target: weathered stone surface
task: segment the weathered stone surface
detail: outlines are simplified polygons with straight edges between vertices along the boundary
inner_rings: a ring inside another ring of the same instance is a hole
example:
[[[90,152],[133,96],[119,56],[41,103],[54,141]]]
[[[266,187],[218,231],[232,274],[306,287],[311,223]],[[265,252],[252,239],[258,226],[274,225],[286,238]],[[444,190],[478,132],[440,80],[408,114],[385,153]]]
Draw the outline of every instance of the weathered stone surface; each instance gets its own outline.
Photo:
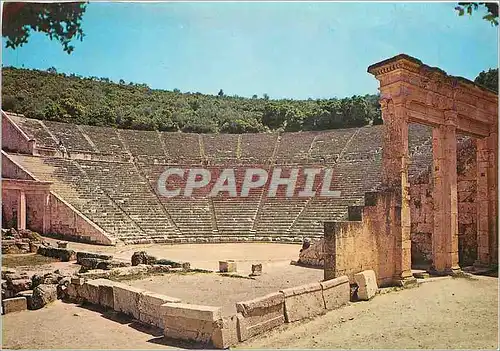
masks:
[[[325,306],[323,298],[321,283],[313,283],[296,287],[285,289],[281,291],[285,297],[285,321],[288,323],[306,318],[316,316],[325,312]]]
[[[54,272],[54,273],[51,272],[49,273],[44,274],[43,279],[43,284],[58,284],[58,283],[63,277],[62,275]]]
[[[56,285],[42,284],[38,286],[33,290],[32,301],[32,305],[33,309],[39,309],[48,304],[56,300],[57,296]]]
[[[67,248],[68,242],[66,241],[59,241],[57,242],[58,248]]]
[[[358,287],[358,299],[363,300],[369,300],[374,297],[377,292],[378,288],[377,283],[375,272],[372,270],[367,270],[361,272],[354,275],[354,279]]]
[[[140,264],[142,265],[127,267],[123,267],[115,268],[109,271],[102,271],[104,272],[111,275],[120,277],[121,276],[127,276],[140,275],[148,273],[149,269],[149,266],[144,265]]]
[[[169,303],[179,303],[182,301],[177,298],[155,293],[146,291],[140,294],[138,306],[139,306],[139,320],[146,323],[156,326],[160,328],[164,328],[164,323],[163,310],[162,305]]]
[[[326,309],[330,310],[338,308],[343,305],[347,304],[350,300],[350,286],[349,281],[347,276],[343,276],[341,277],[332,279],[320,283],[322,290],[323,297]]]
[[[113,285],[114,310],[120,312],[133,316],[136,320],[140,318],[139,301],[141,293],[145,292],[144,290],[129,286],[119,283]]]
[[[215,327],[213,332],[212,339],[212,344],[215,348],[220,349],[225,349],[234,346],[238,343],[238,334],[237,325],[238,321],[236,315],[228,317],[223,317],[221,327]]]
[[[180,303],[167,303],[162,305],[162,309],[163,313],[167,316],[174,317],[180,317],[198,320],[211,321],[216,321],[222,319],[222,313],[220,307],[207,306],[203,305],[199,305]]]
[[[51,247],[41,246],[38,249],[37,253],[44,256],[56,258],[62,261],[63,262],[74,261],[76,258],[76,253],[74,250]]]
[[[165,265],[169,266],[173,268],[182,268],[185,270],[189,270],[190,268],[190,263],[188,262],[180,262],[174,261],[167,259],[160,259],[156,260],[155,264],[160,265]]]
[[[213,344],[214,335],[217,335],[216,331],[223,329],[223,321],[220,307],[205,306],[177,303],[167,303],[162,306],[164,313],[164,337],[176,339],[189,340],[209,345]]]
[[[114,268],[123,267],[127,267],[131,265],[130,263],[116,260],[102,260],[96,264],[96,269],[110,270]]]
[[[262,273],[262,264],[257,264],[253,265],[252,263],[252,271],[251,275],[254,276],[260,276]]]
[[[31,287],[31,279],[27,278],[24,278],[20,279],[15,279],[13,280],[7,279],[7,290],[8,290],[14,295],[22,291],[29,290]]]
[[[239,302],[236,305],[237,313],[237,323],[238,337],[241,342],[253,336],[269,330],[284,323],[284,308],[285,296],[281,293],[273,293],[249,301]]]
[[[300,251],[299,255],[298,264],[309,266],[322,267],[324,264],[324,248],[323,250],[324,242],[322,241],[316,242],[311,245],[305,245]]]
[[[112,255],[102,254],[89,252],[83,251],[78,251],[76,254],[76,259],[78,264],[81,264],[81,259],[86,258],[94,258],[102,260],[110,260],[114,257]]]
[[[16,312],[26,310],[27,308],[27,299],[24,297],[12,297],[14,298],[3,299],[2,302],[2,313],[7,314],[12,312]]]
[[[155,264],[157,260],[156,257],[147,254],[147,252],[143,251],[137,251],[139,252],[134,252],[134,253],[131,258],[131,260],[132,266],[136,266],[140,264],[146,264],[150,265],[151,264]]]
[[[99,305],[99,282],[96,282],[96,280],[87,280],[83,285],[78,288],[79,297],[83,298],[86,302],[96,305]]]
[[[25,290],[27,291],[22,291],[18,293],[15,297],[22,297],[26,298],[27,304],[27,308],[31,310],[32,308],[33,310],[32,303],[33,290]]]
[[[96,269],[98,268],[98,264],[104,261],[104,260],[98,258],[90,257],[83,257],[79,259],[78,263],[84,268],[89,270]]]
[[[72,277],[71,280],[71,284],[79,285],[83,285],[85,281],[85,279],[81,277]]]
[[[237,266],[235,261],[231,260],[228,260],[224,261],[219,261],[219,272],[236,272],[237,270]]]
[[[59,280],[56,290],[57,290],[57,295],[58,299],[64,299],[66,298],[67,290],[68,286],[70,285],[71,279],[70,277],[63,277],[63,278]]]
[[[214,330],[214,322],[212,321],[193,319],[182,317],[176,317],[166,316],[165,319],[164,337],[169,338],[183,340],[192,341],[204,344],[210,344]]]

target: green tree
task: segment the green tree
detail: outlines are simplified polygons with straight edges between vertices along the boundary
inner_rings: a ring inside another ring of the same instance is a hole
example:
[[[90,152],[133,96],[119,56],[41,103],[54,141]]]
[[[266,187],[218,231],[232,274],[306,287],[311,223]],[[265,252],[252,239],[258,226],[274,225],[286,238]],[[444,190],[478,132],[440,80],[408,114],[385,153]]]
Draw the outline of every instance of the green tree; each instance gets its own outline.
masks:
[[[474,11],[478,11],[480,7],[481,8],[486,9],[487,13],[482,18],[489,22],[494,26],[498,26],[498,3],[494,2],[459,2],[455,8],[458,12],[459,16],[463,16],[465,14],[472,15]]]
[[[2,36],[6,38],[6,48],[17,48],[27,43],[31,31],[46,33],[52,41],[53,38],[62,44],[64,51],[70,54],[75,48],[69,43],[75,38],[83,41],[84,34],[81,25],[81,21],[86,8],[86,2],[44,3],[11,2],[3,2],[2,29]]]
[[[498,93],[498,68],[496,69],[489,69],[488,71],[484,71],[480,72],[478,76],[475,78],[474,82],[487,88]]]

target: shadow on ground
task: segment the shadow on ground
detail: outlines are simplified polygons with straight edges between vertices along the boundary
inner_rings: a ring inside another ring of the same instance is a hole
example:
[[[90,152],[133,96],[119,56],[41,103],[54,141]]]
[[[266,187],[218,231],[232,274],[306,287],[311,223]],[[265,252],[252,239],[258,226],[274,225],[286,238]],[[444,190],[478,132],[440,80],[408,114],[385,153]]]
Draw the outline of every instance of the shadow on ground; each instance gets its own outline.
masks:
[[[199,343],[167,338],[163,337],[164,331],[161,329],[145,324],[130,317],[122,313],[111,310],[108,310],[100,306],[84,303],[77,306],[100,314],[104,318],[123,325],[128,325],[129,327],[146,334],[153,336],[152,339],[147,340],[147,342],[155,344],[169,346],[182,349],[206,349],[207,345]]]

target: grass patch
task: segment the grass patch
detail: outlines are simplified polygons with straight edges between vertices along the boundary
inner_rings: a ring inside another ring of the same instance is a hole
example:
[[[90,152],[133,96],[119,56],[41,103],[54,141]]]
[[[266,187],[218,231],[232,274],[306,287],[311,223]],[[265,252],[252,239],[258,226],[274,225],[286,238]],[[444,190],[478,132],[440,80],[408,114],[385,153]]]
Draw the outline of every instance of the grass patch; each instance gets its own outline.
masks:
[[[36,254],[23,254],[21,255],[2,255],[2,266],[13,268],[21,266],[37,266],[44,265],[60,261],[57,259]]]

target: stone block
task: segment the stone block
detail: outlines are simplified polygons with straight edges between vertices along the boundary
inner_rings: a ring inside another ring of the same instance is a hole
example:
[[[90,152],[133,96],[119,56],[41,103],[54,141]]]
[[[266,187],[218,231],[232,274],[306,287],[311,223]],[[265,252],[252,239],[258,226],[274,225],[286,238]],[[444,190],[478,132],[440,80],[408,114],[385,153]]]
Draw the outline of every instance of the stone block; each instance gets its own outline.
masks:
[[[219,272],[235,272],[237,271],[237,267],[236,262],[235,262],[232,260],[227,260],[225,261],[219,261]]]
[[[140,294],[138,306],[139,310],[139,318],[142,322],[156,326],[160,328],[164,328],[164,316],[163,318],[164,311],[162,305],[169,303],[179,303],[182,301],[177,298],[155,293],[146,291]]]
[[[204,344],[214,344],[213,338],[217,340],[216,342],[220,342],[221,330],[223,327],[223,321],[220,307],[205,306],[177,303],[167,303],[161,306],[164,313],[164,333],[165,337],[169,338],[193,341]]]
[[[33,290],[32,301],[32,309],[39,309],[52,302],[57,299],[57,290],[55,285],[43,284],[38,286]]]
[[[64,262],[74,261],[76,258],[76,252],[73,250],[60,248],[39,246],[37,253],[44,256],[56,258]]]
[[[192,341],[204,344],[210,344],[214,332],[216,321],[211,321],[194,319],[182,317],[178,317],[166,316],[164,324],[165,325],[164,332],[164,337],[169,338],[183,340]]]
[[[90,296],[94,302],[91,302],[106,308],[114,309],[114,301],[113,286],[118,283],[107,279],[95,279],[87,282],[84,286],[83,290],[90,294]]]
[[[15,297],[22,297],[26,298],[27,304],[27,308],[31,310],[33,307],[32,302],[33,290],[25,290],[27,291],[22,291],[18,293]]]
[[[216,307],[203,305],[199,305],[180,303],[167,303],[162,305],[162,313],[167,316],[174,317],[180,317],[198,320],[214,321],[222,319],[222,313],[220,307]]]
[[[81,257],[78,263],[79,264],[83,267],[89,270],[96,269],[98,268],[98,264],[104,261],[104,260],[96,258],[90,257],[83,257],[82,259]]]
[[[325,304],[323,298],[322,288],[319,282],[286,289],[280,291],[284,294],[285,300],[285,321],[288,323],[306,318],[308,318],[319,315],[325,312]]]
[[[237,321],[237,317],[238,316],[234,315],[229,317],[223,317],[221,327],[216,327],[213,332],[212,339],[212,343],[214,348],[221,349],[226,349],[235,345],[238,343]]]
[[[76,253],[76,259],[78,264],[81,264],[81,259],[86,258],[94,258],[102,260],[110,260],[114,257],[111,255],[103,254],[88,252],[83,251],[79,251],[77,252]]]
[[[284,323],[284,303],[285,301],[284,294],[280,293],[273,293],[249,301],[239,302],[236,305],[237,313],[237,322],[238,338],[241,342],[251,337],[267,331]]]
[[[140,294],[144,292],[144,290],[119,283],[116,283],[113,287],[113,302],[114,310],[132,316],[136,319],[140,318],[139,308],[139,304]]]
[[[58,248],[67,248],[68,242],[66,241],[59,241],[57,242]]]
[[[358,299],[363,300],[369,300],[374,297],[378,289],[376,276],[374,270],[366,270],[361,272],[354,275],[354,280],[358,287]]]
[[[22,278],[20,279],[12,279],[14,280],[7,279],[7,289],[11,291],[14,295],[22,291],[28,290],[30,289],[32,284],[32,280],[28,278]]]
[[[24,297],[12,297],[14,298],[3,299],[2,302],[2,313],[5,314],[13,312],[17,312],[22,311],[27,309],[27,299]]]
[[[350,287],[349,280],[347,276],[343,276],[336,278],[322,282],[320,284],[322,288],[322,292],[325,305],[325,309],[330,310],[338,308],[343,305],[347,304],[350,300]]]
[[[94,280],[91,280],[87,281],[78,289],[79,295],[82,298],[87,302],[95,305],[99,305],[99,283]]]
[[[71,284],[77,285],[80,286],[78,285],[83,285],[85,283],[85,279],[81,277],[72,277],[71,280]]]
[[[253,276],[260,276],[262,273],[262,264],[256,264],[251,266],[252,273],[250,274]]]

